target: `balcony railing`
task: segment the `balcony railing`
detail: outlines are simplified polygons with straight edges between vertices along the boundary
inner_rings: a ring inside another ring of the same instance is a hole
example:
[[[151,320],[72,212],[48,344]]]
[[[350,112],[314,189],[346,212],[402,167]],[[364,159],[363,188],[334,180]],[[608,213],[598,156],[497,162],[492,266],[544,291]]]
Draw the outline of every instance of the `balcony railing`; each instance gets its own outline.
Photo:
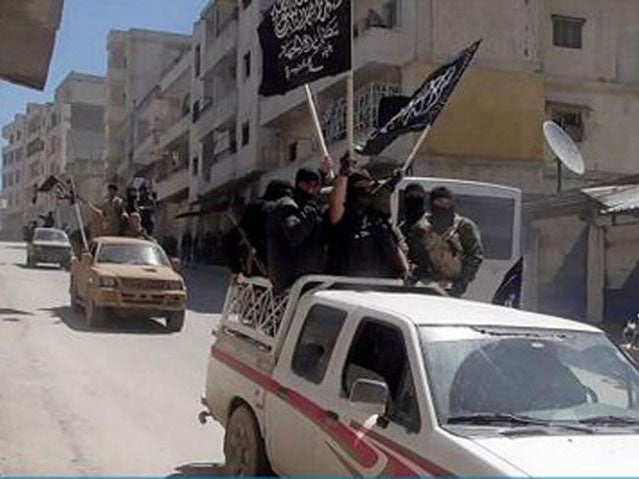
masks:
[[[391,96],[400,94],[401,88],[399,84],[387,83],[369,83],[355,92],[355,109],[354,113],[355,123],[355,132],[364,133],[370,129],[378,126],[379,103],[382,97],[387,96]],[[324,134],[327,142],[333,142],[341,140],[346,137],[346,99],[343,97],[335,100],[326,107],[322,114],[321,120]]]

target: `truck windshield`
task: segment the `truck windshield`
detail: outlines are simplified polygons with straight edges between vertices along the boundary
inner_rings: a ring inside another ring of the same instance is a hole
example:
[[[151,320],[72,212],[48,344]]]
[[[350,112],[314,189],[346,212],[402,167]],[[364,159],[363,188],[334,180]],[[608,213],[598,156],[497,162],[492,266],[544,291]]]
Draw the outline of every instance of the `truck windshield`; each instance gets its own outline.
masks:
[[[121,244],[108,244],[102,246],[98,254],[97,263],[123,264],[151,266],[170,266],[170,263],[164,252],[157,246],[153,245]]]
[[[584,332],[531,329],[479,327],[451,327],[423,326],[420,330],[427,372],[440,424],[492,424],[507,419],[547,421],[590,424],[605,421],[615,424],[639,424],[639,373],[633,364],[603,334]]]
[[[33,236],[34,241],[43,241],[60,242],[67,243],[68,239],[67,235],[63,231],[52,229],[36,229]]]

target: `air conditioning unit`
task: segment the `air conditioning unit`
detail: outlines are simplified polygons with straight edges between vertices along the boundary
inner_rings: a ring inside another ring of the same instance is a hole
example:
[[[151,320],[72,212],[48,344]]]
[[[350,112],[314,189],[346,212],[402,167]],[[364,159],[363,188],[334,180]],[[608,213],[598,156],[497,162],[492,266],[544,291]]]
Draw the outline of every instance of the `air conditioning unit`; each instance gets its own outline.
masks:
[[[215,140],[214,155],[218,155],[226,151],[230,148],[230,134],[228,130],[217,134]]]

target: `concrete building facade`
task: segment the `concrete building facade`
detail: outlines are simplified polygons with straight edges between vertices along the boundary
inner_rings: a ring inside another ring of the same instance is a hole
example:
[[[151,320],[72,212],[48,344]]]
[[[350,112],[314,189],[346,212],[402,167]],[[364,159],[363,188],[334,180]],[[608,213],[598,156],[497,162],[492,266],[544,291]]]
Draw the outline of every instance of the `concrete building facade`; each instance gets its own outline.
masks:
[[[134,150],[141,143],[135,135],[146,135],[146,130],[136,128],[135,117],[139,104],[184,55],[190,48],[191,36],[171,33],[134,29],[128,31],[112,30],[107,37],[107,104],[105,114],[105,125],[106,145],[103,158],[105,164],[107,179],[125,187],[132,181],[137,169],[134,162]]]
[[[69,208],[62,203],[58,205],[54,195],[34,194],[37,187],[51,174],[71,176],[76,184],[78,192],[82,197],[90,201],[97,201],[96,192],[100,192],[103,181],[102,153],[104,146],[104,134],[105,78],[98,76],[71,72],[56,89],[54,102],[44,104],[28,104],[25,113],[16,115],[13,122],[3,127],[2,134],[7,144],[3,149],[3,164],[2,168],[3,184],[2,197],[7,208],[3,210],[3,222],[2,237],[16,239],[21,237],[22,225],[37,219],[39,215],[55,210],[57,225],[75,225],[75,221]]]

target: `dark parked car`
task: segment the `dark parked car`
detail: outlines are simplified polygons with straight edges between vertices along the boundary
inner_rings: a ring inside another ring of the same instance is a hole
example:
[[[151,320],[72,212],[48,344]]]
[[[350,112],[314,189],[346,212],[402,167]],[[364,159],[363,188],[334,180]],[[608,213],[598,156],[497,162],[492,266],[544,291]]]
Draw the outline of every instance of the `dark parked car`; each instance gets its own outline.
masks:
[[[31,241],[27,243],[27,266],[34,267],[39,263],[56,263],[65,269],[70,269],[72,255],[72,251],[68,236],[64,231],[53,228],[36,228]]]

